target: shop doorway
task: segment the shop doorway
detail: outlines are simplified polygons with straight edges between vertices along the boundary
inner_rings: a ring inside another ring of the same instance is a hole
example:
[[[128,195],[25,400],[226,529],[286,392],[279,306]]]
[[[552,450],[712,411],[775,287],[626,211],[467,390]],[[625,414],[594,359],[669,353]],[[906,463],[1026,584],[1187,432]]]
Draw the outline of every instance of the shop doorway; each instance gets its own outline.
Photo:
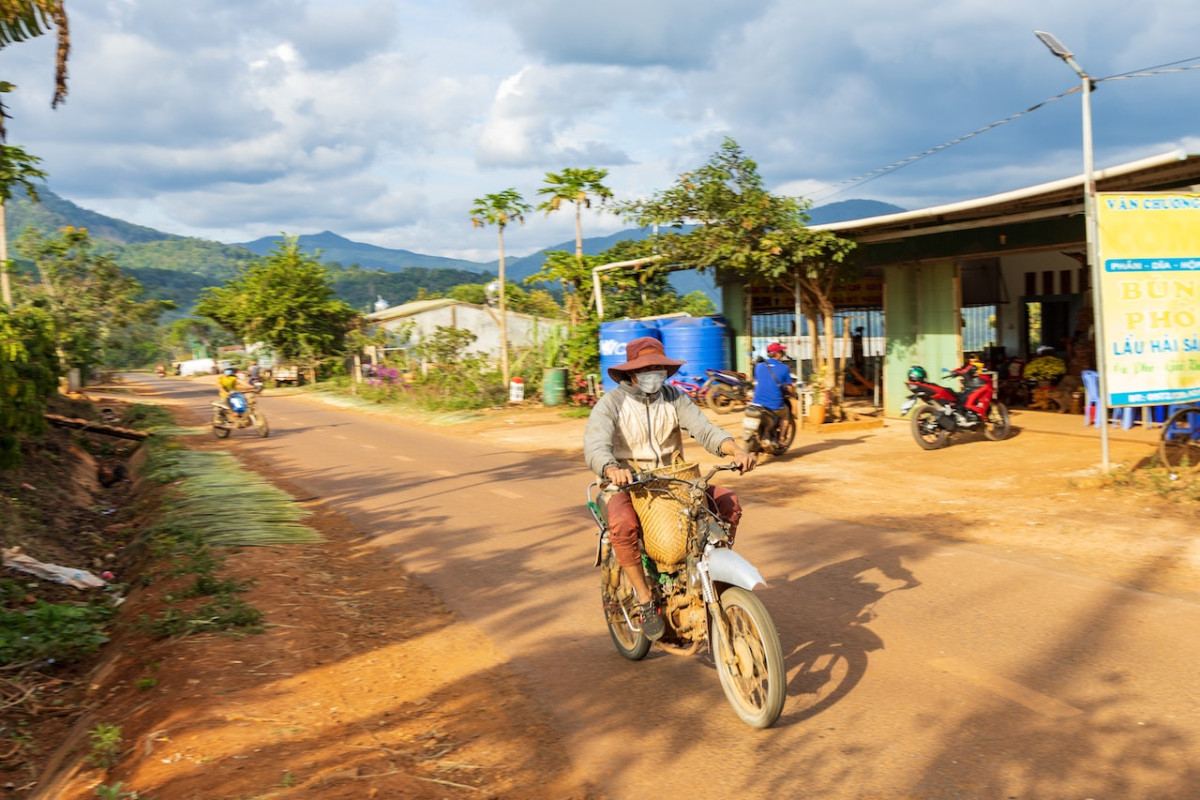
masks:
[[[1040,346],[1050,346],[1060,355],[1064,354],[1074,331],[1074,325],[1079,299],[1078,295],[1044,295],[1023,297],[1023,343],[1027,356],[1032,356]]]

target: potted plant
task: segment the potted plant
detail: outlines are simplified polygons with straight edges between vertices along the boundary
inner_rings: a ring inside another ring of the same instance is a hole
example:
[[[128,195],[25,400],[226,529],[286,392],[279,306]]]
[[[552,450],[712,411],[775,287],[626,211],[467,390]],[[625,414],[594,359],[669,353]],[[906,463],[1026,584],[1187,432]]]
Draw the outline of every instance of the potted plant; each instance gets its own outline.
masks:
[[[818,368],[809,374],[806,387],[811,394],[811,401],[808,409],[807,420],[810,424],[819,425],[824,423],[827,415],[828,397],[829,388],[827,384],[824,368]]]

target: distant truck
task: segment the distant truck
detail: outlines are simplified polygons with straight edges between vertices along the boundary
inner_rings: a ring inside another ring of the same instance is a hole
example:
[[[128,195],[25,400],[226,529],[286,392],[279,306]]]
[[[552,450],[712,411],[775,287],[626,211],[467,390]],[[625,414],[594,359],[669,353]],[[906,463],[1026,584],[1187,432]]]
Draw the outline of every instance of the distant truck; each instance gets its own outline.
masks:
[[[301,383],[300,370],[299,365],[277,365],[271,368],[271,375],[275,385],[298,385]]]

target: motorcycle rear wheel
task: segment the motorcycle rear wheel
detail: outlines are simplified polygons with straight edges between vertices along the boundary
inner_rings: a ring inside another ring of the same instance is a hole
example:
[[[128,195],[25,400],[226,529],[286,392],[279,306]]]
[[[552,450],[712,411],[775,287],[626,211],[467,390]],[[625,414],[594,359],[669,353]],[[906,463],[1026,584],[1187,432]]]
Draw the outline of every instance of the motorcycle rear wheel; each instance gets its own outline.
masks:
[[[1010,432],[1011,424],[1007,407],[1002,403],[997,401],[990,405],[984,424],[984,436],[991,441],[1001,441],[1007,438]]]
[[[212,422],[212,428],[214,436],[219,439],[223,439],[228,438],[231,432],[231,424],[227,416],[224,411],[219,410],[215,412]]]
[[[724,693],[738,715],[747,724],[760,729],[770,727],[780,717],[786,698],[787,679],[780,640],[771,616],[757,596],[741,587],[731,586],[720,592],[719,601],[729,622],[731,643],[725,643],[716,620],[712,621],[713,657]]]
[[[619,653],[629,660],[638,661],[645,658],[651,647],[651,641],[639,630],[635,632],[624,618],[627,613],[631,619],[635,616],[636,595],[630,583],[619,566],[611,546],[606,545],[601,566],[601,588],[603,608],[610,635]]]
[[[734,410],[739,401],[739,394],[734,390],[725,386],[714,386],[706,395],[705,400],[709,408],[721,414],[728,413]]]
[[[912,434],[918,445],[927,450],[932,450],[944,447],[949,438],[949,432],[938,425],[939,410],[934,406],[927,404],[922,404],[913,409],[911,427]]]
[[[261,438],[266,438],[269,434],[269,427],[266,418],[260,412],[254,411],[249,412],[250,420]]]
[[[767,451],[775,456],[784,455],[794,440],[796,427],[794,418],[789,414],[782,417],[776,428],[776,434],[773,445],[768,446]]]

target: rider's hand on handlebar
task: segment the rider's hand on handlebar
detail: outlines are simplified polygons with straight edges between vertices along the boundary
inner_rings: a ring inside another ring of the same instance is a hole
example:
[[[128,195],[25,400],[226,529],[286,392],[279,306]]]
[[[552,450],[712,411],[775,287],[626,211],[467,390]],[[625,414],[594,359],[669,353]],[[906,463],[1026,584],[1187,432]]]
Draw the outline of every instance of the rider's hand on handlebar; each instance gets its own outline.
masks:
[[[633,475],[631,471],[616,465],[611,465],[604,470],[604,477],[614,485],[619,486],[629,485],[633,480]]]
[[[740,473],[744,474],[753,470],[756,466],[757,458],[755,454],[748,452],[737,445],[736,441],[731,438],[726,440],[721,449],[722,454],[730,457],[738,467]]]

